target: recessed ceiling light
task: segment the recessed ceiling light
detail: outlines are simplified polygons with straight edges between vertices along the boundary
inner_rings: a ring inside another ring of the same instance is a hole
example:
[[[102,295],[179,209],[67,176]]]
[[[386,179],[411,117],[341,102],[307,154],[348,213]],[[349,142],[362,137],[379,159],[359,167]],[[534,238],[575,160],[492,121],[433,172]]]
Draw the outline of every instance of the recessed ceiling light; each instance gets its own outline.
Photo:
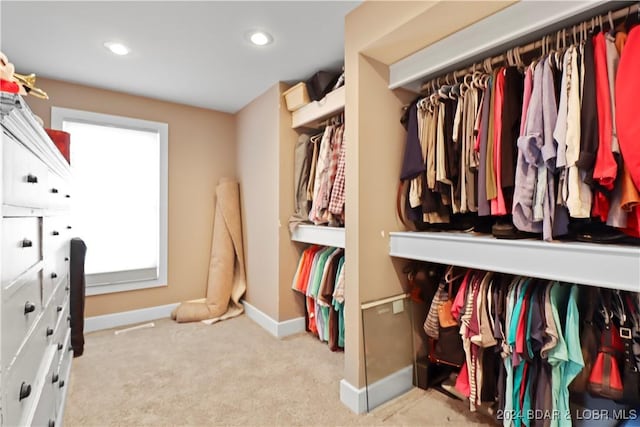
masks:
[[[105,42],[103,45],[113,53],[117,55],[123,56],[128,54],[131,50],[126,46],[120,43],[116,42]]]
[[[269,34],[263,31],[253,31],[249,33],[249,40],[254,44],[258,46],[263,46],[268,44],[272,42],[273,41],[273,37]]]

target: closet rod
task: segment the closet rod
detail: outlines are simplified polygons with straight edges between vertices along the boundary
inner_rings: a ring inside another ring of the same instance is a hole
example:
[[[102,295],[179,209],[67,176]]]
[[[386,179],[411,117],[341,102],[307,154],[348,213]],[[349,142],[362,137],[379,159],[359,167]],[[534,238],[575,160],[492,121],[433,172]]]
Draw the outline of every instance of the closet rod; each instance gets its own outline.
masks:
[[[567,37],[571,37],[575,34],[579,34],[583,30],[585,25],[594,25],[594,19],[602,19],[602,22],[608,22],[609,15],[613,21],[626,17],[633,13],[640,13],[640,2],[637,2],[621,9],[603,14],[594,15],[593,17],[580,23],[565,28],[546,35],[543,38],[522,46],[517,46],[507,49],[507,51],[517,50],[519,54],[525,54],[536,50],[542,48],[544,44],[549,45],[557,40],[553,38],[564,31],[565,41]],[[423,94],[431,89],[433,83],[442,78],[451,77],[455,79],[476,71],[482,71],[484,61],[490,61],[491,66],[504,62],[508,56],[504,53],[493,57],[487,58],[483,61],[473,63],[469,66],[459,70],[443,74],[435,78],[430,79],[422,84],[420,90]]]
[[[320,126],[326,126],[330,124],[343,124],[344,122],[344,112],[342,111],[331,116],[322,121],[318,122],[319,127]]]

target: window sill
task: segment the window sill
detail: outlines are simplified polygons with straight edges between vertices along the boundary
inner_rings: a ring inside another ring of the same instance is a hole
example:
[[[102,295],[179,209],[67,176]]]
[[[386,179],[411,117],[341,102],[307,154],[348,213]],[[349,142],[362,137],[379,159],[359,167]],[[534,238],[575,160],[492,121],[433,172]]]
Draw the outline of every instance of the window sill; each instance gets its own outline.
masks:
[[[158,280],[152,280],[148,281],[141,281],[120,283],[100,285],[87,286],[85,290],[86,296],[92,296],[137,290],[154,288],[167,286],[166,281],[162,282]]]

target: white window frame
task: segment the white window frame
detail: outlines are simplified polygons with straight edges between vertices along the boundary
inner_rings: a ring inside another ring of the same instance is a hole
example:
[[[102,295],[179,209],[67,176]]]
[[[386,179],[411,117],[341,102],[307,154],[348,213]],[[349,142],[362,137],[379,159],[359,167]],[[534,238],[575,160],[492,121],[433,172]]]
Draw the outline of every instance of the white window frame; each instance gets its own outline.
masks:
[[[72,121],[103,126],[110,126],[158,133],[160,146],[160,189],[159,212],[159,246],[157,279],[135,279],[135,274],[127,278],[127,272],[101,273],[87,276],[86,296],[96,295],[159,287],[168,286],[167,266],[168,262],[168,124],[165,123],[72,109],[57,107],[51,107],[51,126],[55,129],[62,129],[63,121]],[[140,270],[135,270],[130,273],[140,273]]]

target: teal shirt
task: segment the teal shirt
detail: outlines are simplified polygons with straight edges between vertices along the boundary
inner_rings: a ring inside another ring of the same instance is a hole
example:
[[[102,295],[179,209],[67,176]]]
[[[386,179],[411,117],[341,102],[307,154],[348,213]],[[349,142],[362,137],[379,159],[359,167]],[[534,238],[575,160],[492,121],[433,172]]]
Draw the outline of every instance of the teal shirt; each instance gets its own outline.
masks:
[[[321,281],[324,270],[325,265],[331,253],[338,249],[329,247],[322,251],[319,256],[316,263],[313,267],[313,280],[309,290],[308,295],[315,299],[316,299],[319,291]]]
[[[571,286],[568,296],[565,326],[563,330],[564,337],[567,353],[567,359],[564,364],[558,396],[558,408],[561,418],[559,425],[568,427],[572,425],[569,403],[569,392],[568,387],[573,380],[581,371],[584,367],[584,362],[580,343],[579,332],[579,324],[578,298],[579,288],[575,284]]]
[[[563,327],[559,313],[559,310],[566,311],[562,308],[567,306],[567,300],[569,288],[561,285],[557,282],[553,282],[550,294],[550,302],[554,321],[558,334],[558,340],[555,346],[548,352],[548,361],[552,368],[551,375],[552,399],[552,408],[555,414],[560,414],[551,420],[551,426],[571,426],[571,419],[569,415],[568,420],[565,412],[559,412],[568,409],[568,402],[565,403],[561,394],[561,389],[564,388],[563,383],[565,376],[564,372],[566,363],[569,359],[568,349],[563,334]]]
[[[523,283],[518,290],[518,294],[515,297],[515,303],[509,329],[508,342],[512,350],[512,359],[519,362],[513,366],[513,380],[512,401],[514,418],[518,424],[522,417],[522,410],[519,397],[520,391],[522,385],[525,363],[515,353],[515,348],[518,324],[523,307],[524,297],[531,282],[531,278],[525,278]]]
[[[344,348],[345,335],[344,312],[344,303],[339,302],[334,299],[333,304],[335,309],[338,313],[338,347]],[[344,256],[340,259],[339,263],[336,276],[336,283],[334,289],[337,285],[337,281],[340,276],[342,271],[344,267],[345,258]]]
[[[513,416],[513,387],[513,374],[512,355],[507,353],[504,363],[506,375],[505,402],[503,424],[504,427],[508,427],[514,424]],[[510,288],[507,295],[507,303],[505,319],[505,338],[508,346],[513,352],[513,348],[509,343],[508,337],[513,317],[512,316],[515,303],[515,296],[519,289],[523,278],[517,278],[517,284]]]

